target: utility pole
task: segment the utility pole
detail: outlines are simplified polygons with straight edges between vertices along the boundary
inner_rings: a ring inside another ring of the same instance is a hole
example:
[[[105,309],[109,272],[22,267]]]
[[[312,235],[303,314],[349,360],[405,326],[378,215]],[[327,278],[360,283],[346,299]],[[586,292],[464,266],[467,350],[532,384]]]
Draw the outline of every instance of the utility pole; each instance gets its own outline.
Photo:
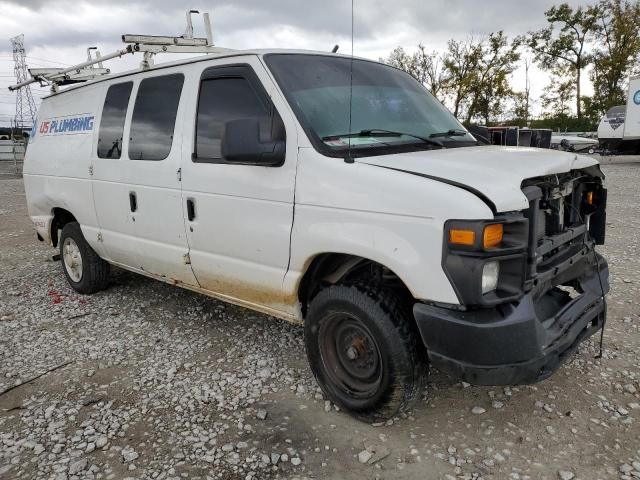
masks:
[[[37,109],[29,85],[24,88],[20,89],[16,92],[16,106],[15,117],[13,123],[14,130],[18,131],[21,138],[25,128],[31,128],[35,121]],[[16,80],[18,84],[30,79],[31,77],[28,70],[24,45],[24,35],[22,34],[10,39],[13,48],[14,70]]]

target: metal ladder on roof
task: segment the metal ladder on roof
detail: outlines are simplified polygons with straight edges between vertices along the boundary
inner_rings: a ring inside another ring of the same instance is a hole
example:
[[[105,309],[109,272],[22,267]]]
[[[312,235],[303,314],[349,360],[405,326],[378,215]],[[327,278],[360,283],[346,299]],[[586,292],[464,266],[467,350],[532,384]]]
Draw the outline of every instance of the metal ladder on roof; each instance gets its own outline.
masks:
[[[31,79],[8,87],[12,91],[37,82],[42,86],[49,85],[53,93],[57,92],[61,86],[87,81],[110,74],[110,69],[103,67],[104,62],[130,54],[143,53],[143,59],[140,65],[141,70],[147,70],[154,67],[153,57],[157,54],[164,53],[188,53],[215,54],[233,51],[230,49],[217,47],[213,45],[212,31],[209,13],[203,12],[203,18],[206,37],[194,37],[192,15],[201,13],[197,10],[187,10],[186,15],[186,29],[184,34],[180,36],[162,36],[131,34],[122,35],[122,41],[127,45],[124,49],[102,56],[95,46],[87,48],[87,61],[65,68],[39,68],[29,69]],[[91,55],[95,49],[95,55]]]

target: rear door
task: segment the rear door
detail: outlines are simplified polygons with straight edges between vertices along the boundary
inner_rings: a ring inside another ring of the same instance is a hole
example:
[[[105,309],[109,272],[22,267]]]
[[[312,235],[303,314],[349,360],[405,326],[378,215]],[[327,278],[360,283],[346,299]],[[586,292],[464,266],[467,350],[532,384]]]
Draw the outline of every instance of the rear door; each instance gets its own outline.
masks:
[[[192,267],[201,287],[242,304],[285,312],[296,301],[283,293],[283,283],[289,260],[290,233],[292,228],[297,147],[295,122],[291,113],[258,58],[246,56],[237,64],[205,67],[197,64],[190,93],[193,115],[190,121],[195,133],[190,143],[183,145],[182,183]],[[221,144],[225,122],[239,119],[255,119],[259,121],[261,141],[286,140],[286,159],[281,166],[265,166],[228,163],[221,155]]]
[[[185,76],[179,72],[159,73],[137,80],[111,85],[106,95],[97,142],[97,154],[93,164],[93,190],[99,224],[105,249],[111,261],[179,283],[198,285],[188,262],[188,247],[183,216],[180,183],[181,141],[184,109],[181,103]]]

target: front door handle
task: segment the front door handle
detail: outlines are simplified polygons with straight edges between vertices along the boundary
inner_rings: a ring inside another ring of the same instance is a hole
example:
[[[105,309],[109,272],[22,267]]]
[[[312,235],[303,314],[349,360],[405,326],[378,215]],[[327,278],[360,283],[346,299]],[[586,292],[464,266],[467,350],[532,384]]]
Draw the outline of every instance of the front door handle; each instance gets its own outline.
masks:
[[[137,197],[135,192],[130,192],[129,194],[130,208],[131,212],[136,212],[137,210]]]
[[[189,222],[194,220],[196,216],[195,207],[195,203],[193,199],[187,199],[187,214]]]

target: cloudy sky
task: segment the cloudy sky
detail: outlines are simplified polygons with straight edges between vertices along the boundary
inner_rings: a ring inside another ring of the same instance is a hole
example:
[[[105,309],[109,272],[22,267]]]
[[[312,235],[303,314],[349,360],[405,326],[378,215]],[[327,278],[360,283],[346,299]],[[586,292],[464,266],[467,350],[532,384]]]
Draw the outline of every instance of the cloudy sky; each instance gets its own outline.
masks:
[[[114,0],[97,3],[81,1],[0,0],[0,120],[0,125],[5,125],[15,110],[15,96],[5,88],[13,81],[13,63],[9,37],[24,33],[28,65],[32,67],[64,66],[85,61],[87,46],[98,46],[103,55],[121,48],[120,35],[124,33],[139,33],[161,35],[178,35],[184,31],[184,12],[191,8],[211,12],[215,44],[236,49],[276,47],[327,50],[339,43],[341,53],[349,53],[351,45],[351,4],[344,0],[219,0],[209,3],[160,0]],[[354,54],[375,59],[385,56],[399,44],[409,50],[420,42],[435,50],[442,49],[450,38],[463,39],[471,35],[478,36],[502,29],[511,37],[545,25],[543,11],[560,1],[548,0],[485,0],[481,2],[470,0],[355,0]],[[131,56],[125,60],[114,60],[108,66],[114,71],[127,70],[137,65],[141,57]],[[545,87],[546,77],[540,72],[533,72],[533,94],[538,96]],[[514,85],[521,86],[524,82],[524,73],[520,71],[514,75]],[[36,86],[33,90],[36,101],[48,91]],[[194,19],[195,33],[203,35],[200,19]],[[567,0],[572,5],[584,4],[585,0]]]

